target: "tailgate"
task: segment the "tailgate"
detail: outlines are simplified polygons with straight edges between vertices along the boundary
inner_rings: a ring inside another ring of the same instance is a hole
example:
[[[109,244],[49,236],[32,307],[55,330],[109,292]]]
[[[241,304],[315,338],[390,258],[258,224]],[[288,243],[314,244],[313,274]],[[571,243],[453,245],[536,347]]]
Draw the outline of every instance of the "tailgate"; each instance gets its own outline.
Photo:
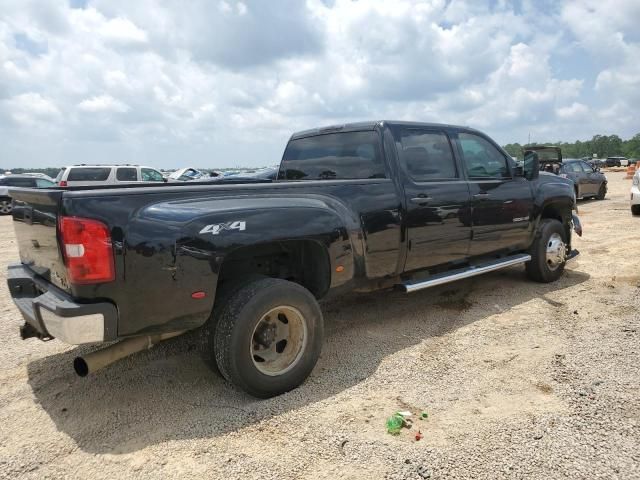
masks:
[[[10,194],[14,201],[14,205],[12,213],[21,262],[37,274],[65,291],[70,292],[65,265],[58,245],[57,228],[57,219],[63,192],[59,190],[37,189],[11,189]]]

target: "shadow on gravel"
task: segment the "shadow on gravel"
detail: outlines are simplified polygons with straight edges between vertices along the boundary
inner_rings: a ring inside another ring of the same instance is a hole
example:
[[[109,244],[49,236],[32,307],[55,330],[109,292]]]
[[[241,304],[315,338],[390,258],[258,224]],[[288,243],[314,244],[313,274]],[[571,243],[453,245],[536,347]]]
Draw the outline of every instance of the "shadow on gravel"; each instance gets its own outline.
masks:
[[[121,454],[139,450],[147,446],[174,440],[214,437],[323,400],[358,384],[374,374],[384,358],[431,337],[436,337],[520,304],[581,283],[590,278],[587,274],[570,270],[555,284],[538,284],[527,281],[521,268],[513,268],[409,295],[391,291],[354,295],[324,303],[326,338],[322,356],[310,378],[298,389],[273,399],[257,400],[229,386],[219,375],[208,370],[197,354],[195,333],[190,333],[128,358],[86,378],[77,378],[72,369],[72,361],[78,355],[91,351],[92,347],[81,347],[31,362],[28,366],[29,383],[37,400],[55,423],[57,428],[68,435],[86,452]]]

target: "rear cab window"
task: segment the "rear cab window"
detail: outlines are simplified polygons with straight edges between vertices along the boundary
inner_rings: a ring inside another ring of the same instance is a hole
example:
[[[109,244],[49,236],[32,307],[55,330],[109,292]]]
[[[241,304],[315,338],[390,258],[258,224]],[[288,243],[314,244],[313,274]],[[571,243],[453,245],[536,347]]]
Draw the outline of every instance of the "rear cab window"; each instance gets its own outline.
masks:
[[[356,131],[325,134],[291,140],[284,153],[278,177],[279,180],[336,180],[359,179],[375,179],[386,178],[385,169],[378,133],[374,131]]]
[[[448,136],[443,132],[418,129],[405,129],[400,134],[400,157],[411,179],[418,182],[426,181],[455,179],[459,177],[451,145]]]
[[[111,171],[111,168],[95,167],[83,167],[75,168],[75,167],[70,169],[68,176],[67,181],[94,181],[98,182],[107,180]]]

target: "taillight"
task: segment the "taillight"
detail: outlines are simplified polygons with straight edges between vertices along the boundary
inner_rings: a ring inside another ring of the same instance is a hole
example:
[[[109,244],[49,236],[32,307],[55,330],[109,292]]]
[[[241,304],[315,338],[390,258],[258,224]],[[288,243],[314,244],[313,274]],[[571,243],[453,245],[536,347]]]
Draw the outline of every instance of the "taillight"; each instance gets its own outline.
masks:
[[[59,217],[59,228],[63,253],[69,281],[75,284],[89,284],[109,282],[115,280],[115,271],[111,237],[107,226],[101,222],[89,219],[74,217]]]
[[[67,181],[60,181],[58,185],[61,187],[66,187],[68,186]]]

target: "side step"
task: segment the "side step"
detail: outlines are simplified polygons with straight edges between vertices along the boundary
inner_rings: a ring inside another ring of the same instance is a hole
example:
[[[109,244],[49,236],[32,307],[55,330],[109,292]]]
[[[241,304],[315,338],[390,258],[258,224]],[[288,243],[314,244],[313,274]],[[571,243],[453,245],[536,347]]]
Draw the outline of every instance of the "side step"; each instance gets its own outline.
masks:
[[[531,260],[530,254],[518,254],[478,265],[467,267],[431,276],[424,280],[406,282],[398,286],[407,293],[408,293],[467,278],[479,275],[511,266],[527,262]]]

